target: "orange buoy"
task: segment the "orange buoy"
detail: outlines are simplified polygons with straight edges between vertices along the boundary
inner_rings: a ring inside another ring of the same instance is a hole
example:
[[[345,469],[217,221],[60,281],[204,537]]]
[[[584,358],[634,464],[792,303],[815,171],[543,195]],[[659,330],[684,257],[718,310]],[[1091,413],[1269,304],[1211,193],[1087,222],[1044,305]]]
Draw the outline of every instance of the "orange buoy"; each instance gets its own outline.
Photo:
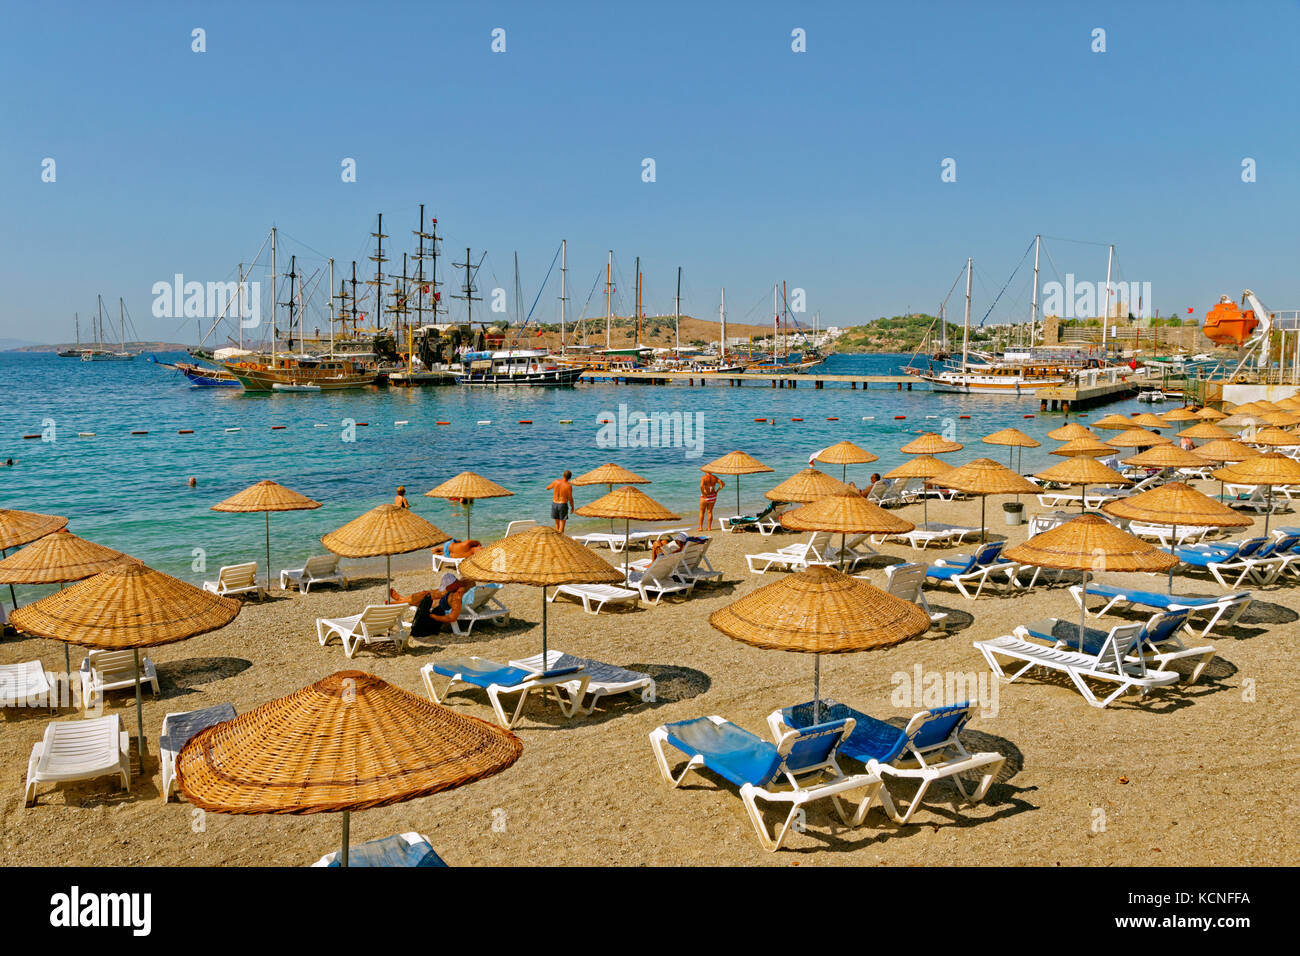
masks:
[[[22,436],[23,440],[38,439],[42,437],[40,434],[27,434]]]
[[[837,421],[840,419],[837,417],[827,417],[826,420],[829,421]]]
[[[533,424],[532,420],[519,420],[518,423],[521,424]]]
[[[972,417],[969,415],[961,415],[960,414],[959,419],[964,420],[970,419]]]
[[[1035,416],[1031,414],[1027,414],[1023,416],[1026,419],[1033,419]]]
[[[797,418],[791,418],[792,423],[793,422],[803,422],[804,420],[803,418],[799,418],[795,417]]]
[[[274,425],[276,426],[271,426],[271,430],[283,430],[287,427],[283,425]]]
[[[438,426],[449,426],[451,423],[448,421],[437,421],[436,424]]]
[[[184,435],[187,434],[194,434],[194,431],[191,429],[182,429],[178,430],[178,434]]]
[[[765,422],[768,420],[765,418],[756,418],[755,417],[754,422]]]
[[[902,415],[896,415],[895,417],[894,415],[894,420],[905,420],[906,416]]]
[[[130,432],[131,435],[147,435],[149,431],[143,430],[135,430]]]

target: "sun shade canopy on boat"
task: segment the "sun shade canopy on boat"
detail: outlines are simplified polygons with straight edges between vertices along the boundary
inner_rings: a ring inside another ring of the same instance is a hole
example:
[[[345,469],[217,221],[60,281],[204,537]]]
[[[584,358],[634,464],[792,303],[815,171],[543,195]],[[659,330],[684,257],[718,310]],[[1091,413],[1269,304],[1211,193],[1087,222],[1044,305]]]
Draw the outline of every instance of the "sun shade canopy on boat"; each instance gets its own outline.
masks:
[[[765,497],[772,501],[785,502],[807,503],[829,495],[851,494],[852,490],[844,483],[814,468],[803,469],[765,493]]]
[[[1120,529],[1098,516],[1085,514],[1035,536],[1003,553],[1006,559],[1049,569],[1106,572],[1164,572],[1178,564],[1178,558]]]
[[[389,805],[444,791],[489,777],[510,767],[522,753],[522,741],[509,731],[472,716],[457,713],[361,671],[340,671],[300,690],[200,732],[185,745],[175,761],[178,786],[192,804],[210,812],[300,814],[361,810]]]
[[[425,493],[427,497],[468,500],[512,496],[514,493],[495,483],[471,471],[465,471]]]
[[[211,507],[212,511],[242,513],[311,510],[321,507],[321,503],[289,489],[271,480],[262,480]]]
[[[850,653],[888,647],[924,633],[930,626],[929,616],[919,605],[893,596],[867,582],[819,565],[764,586],[710,614],[709,625],[730,637],[759,648],[818,654]]]
[[[785,528],[796,531],[823,531],[847,534],[886,534],[903,533],[914,530],[915,525],[856,494],[826,496],[781,515],[780,522]]]
[[[34,542],[0,562],[0,584],[47,584],[79,581],[126,561],[134,560],[125,554],[79,537],[65,529],[58,529]]]
[[[450,536],[429,521],[407,509],[390,503],[377,506],[341,527],[320,537],[322,544],[332,552],[348,558],[374,557],[401,554],[437,546],[449,540]]]
[[[60,591],[15,610],[10,615],[10,624],[25,633],[92,648],[107,649],[141,648],[172,643],[222,628],[236,617],[241,607],[239,600],[218,596],[130,559]]]
[[[69,520],[65,517],[7,509],[0,509],[0,549],[7,549],[27,544],[66,526]]]
[[[477,581],[504,583],[519,583],[543,587],[563,584],[600,583],[612,584],[624,582],[624,574],[587,547],[550,527],[536,527],[509,536],[489,545],[463,561],[460,567],[461,575]]]
[[[1105,503],[1100,510],[1106,513],[1120,518],[1156,524],[1207,527],[1246,527],[1253,524],[1253,519],[1181,482],[1169,482],[1159,487],[1124,498]]]

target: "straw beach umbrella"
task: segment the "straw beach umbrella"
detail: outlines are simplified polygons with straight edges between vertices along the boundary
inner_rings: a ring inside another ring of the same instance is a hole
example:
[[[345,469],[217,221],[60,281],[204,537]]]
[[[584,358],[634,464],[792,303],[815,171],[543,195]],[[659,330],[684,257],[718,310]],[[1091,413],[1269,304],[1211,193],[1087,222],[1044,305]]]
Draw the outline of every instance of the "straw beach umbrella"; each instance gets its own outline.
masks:
[[[1085,597],[1089,571],[1140,572],[1156,573],[1170,569],[1179,563],[1176,557],[1118,528],[1097,515],[1082,515],[1036,536],[1004,552],[1006,559],[1045,568],[1059,570],[1077,570],[1081,572],[1082,596]],[[1086,620],[1086,601],[1081,599],[1078,643],[1081,649]]]
[[[842,481],[847,481],[847,464],[864,464],[878,461],[878,456],[862,448],[850,441],[845,440],[821,450],[813,459],[821,463],[842,465]]]
[[[981,544],[986,540],[986,502],[989,495],[998,494],[1015,495],[1036,493],[1039,487],[1005,466],[986,458],[979,458],[951,470],[935,478],[932,483],[956,490],[977,495],[981,498]]]
[[[798,472],[765,493],[765,497],[772,501],[783,502],[807,503],[829,495],[840,495],[853,492],[848,485],[812,467],[808,467]]]
[[[522,742],[513,733],[475,717],[459,714],[361,671],[340,671],[292,694],[261,705],[240,716],[201,731],[184,746],[176,760],[177,784],[190,803],[207,811],[237,814],[302,814],[341,812],[343,817],[340,866],[348,866],[350,813],[427,796],[490,777],[510,767],[522,753]]]
[[[888,472],[884,477],[890,479],[906,479],[919,478],[927,481],[952,470],[953,466],[934,457],[922,455],[911,459]],[[922,495],[923,506],[923,520],[928,526],[928,501],[929,495]]]
[[[320,508],[322,504],[270,480],[263,480],[213,506],[211,510],[220,512],[239,513],[263,512],[265,516],[265,527],[267,586],[268,594],[271,589],[271,562],[269,524],[269,513],[274,512],[309,510]]]
[[[1207,441],[1220,439],[1227,440],[1233,439],[1233,433],[1207,421],[1201,421],[1179,432],[1177,436],[1196,440]]]
[[[1261,417],[1270,425],[1285,428],[1292,427],[1300,423],[1300,416],[1288,411],[1282,410],[1266,413]]]
[[[964,444],[946,439],[936,433],[926,432],[901,447],[899,451],[909,455],[932,455],[948,453],[963,450]]]
[[[0,583],[17,584],[56,584],[60,586],[90,577],[131,558],[123,553],[89,541],[60,528],[32,543],[0,562]],[[70,682],[72,677],[69,646],[65,641],[65,672]]]
[[[1276,447],[1288,447],[1300,445],[1300,437],[1279,427],[1273,426],[1268,426],[1243,439],[1247,443],[1259,446]]]
[[[983,437],[980,441],[985,444],[1007,446],[1009,450],[1008,468],[1011,466],[1011,455],[1014,449],[1021,449],[1016,453],[1022,456],[1024,447],[1035,448],[1040,446],[1040,442],[1016,428],[1007,428]],[[1022,458],[1016,469],[1021,470],[1022,464]]]
[[[1162,418],[1148,412],[1134,416],[1130,421],[1133,426],[1151,429],[1156,429],[1168,427],[1169,423]]]
[[[1133,427],[1130,420],[1126,417],[1118,414],[1112,413],[1093,423],[1093,428],[1109,430],[1124,431]]]
[[[1124,463],[1140,467],[1162,469],[1181,468],[1204,468],[1204,459],[1193,451],[1184,450],[1173,444],[1153,446],[1132,457],[1124,459]]]
[[[1119,518],[1172,526],[1171,547],[1178,548],[1178,526],[1207,527],[1247,527],[1254,523],[1251,519],[1182,482],[1170,482],[1156,488],[1104,504],[1101,511]],[[1168,581],[1168,591],[1172,594],[1173,568],[1171,564]]]
[[[1115,449],[1095,438],[1085,437],[1079,437],[1068,441],[1059,447],[1051,451],[1050,454],[1065,457],[1075,457],[1079,456],[1094,457],[1102,457],[1114,454]]]
[[[1223,481],[1242,485],[1266,486],[1268,490],[1264,533],[1268,534],[1271,515],[1274,486],[1300,483],[1300,463],[1280,453],[1270,452],[1225,466],[1211,473]]]
[[[1117,471],[1091,457],[1083,456],[1073,456],[1035,475],[1038,479],[1066,485],[1081,487],[1081,512],[1086,510],[1086,486],[1091,485],[1127,485],[1132,483]]]
[[[716,475],[733,475],[737,477],[736,485],[737,515],[741,514],[740,505],[740,485],[739,476],[746,474],[769,473],[775,470],[742,451],[736,450],[700,467],[701,471]]]
[[[1171,443],[1171,439],[1163,435],[1158,435],[1148,430],[1140,428],[1130,428],[1120,433],[1113,438],[1108,439],[1106,443],[1115,448],[1144,448],[1159,444]]]
[[[9,549],[27,544],[66,526],[68,519],[64,517],[7,509],[0,509],[0,557],[5,557]],[[17,607],[16,596],[12,584],[10,585],[11,603]]]
[[[1194,449],[1194,453],[1208,462],[1223,464],[1241,461],[1258,456],[1262,453],[1257,449],[1235,440],[1216,439]],[[1225,482],[1221,480],[1220,497],[1225,494]]]
[[[783,526],[794,531],[823,531],[841,533],[841,571],[846,554],[846,538],[848,534],[898,534],[913,530],[915,525],[856,494],[834,495],[822,498],[782,515],[780,521]]]
[[[709,616],[710,625],[729,637],[760,648],[814,654],[814,722],[820,722],[820,655],[858,652],[892,646],[924,633],[930,626],[929,615],[916,604],[891,595],[862,580],[822,566],[814,566],[757,589]]]
[[[626,579],[617,570],[585,546],[550,527],[535,527],[494,542],[464,560],[461,566],[461,573],[476,581],[500,583],[517,583],[541,587],[542,655],[543,674],[547,666],[547,587],[566,584],[616,584]]]
[[[585,517],[623,518],[625,522],[624,566],[624,583],[628,579],[630,520],[658,522],[680,520],[681,516],[673,512],[635,487],[625,486],[607,494],[578,509],[573,513]]]
[[[1196,417],[1201,420],[1215,422],[1229,416],[1225,413],[1212,407],[1206,406],[1201,409],[1196,413]]]
[[[1193,421],[1197,420],[1197,414],[1195,409],[1184,407],[1179,407],[1165,413],[1161,416],[1165,421],[1171,424],[1187,421]]]
[[[339,528],[322,536],[320,540],[329,551],[347,558],[360,558],[384,556],[386,560],[386,577],[385,602],[391,589],[391,556],[432,548],[449,540],[450,536],[427,520],[404,508],[389,503],[379,505]]]
[[[1048,432],[1047,437],[1057,441],[1067,442],[1079,439],[1087,439],[1098,440],[1098,436],[1093,431],[1079,423],[1070,423]]]
[[[615,485],[649,484],[650,480],[614,463],[607,463],[572,480],[573,486],[585,486],[603,484],[607,485],[607,492],[612,492]],[[614,525],[611,517],[610,526],[612,533]]]
[[[465,507],[466,525],[466,540],[470,540],[470,512],[475,499],[513,496],[513,492],[471,471],[465,471],[426,492],[425,496],[461,501]]]
[[[139,649],[172,643],[222,628],[234,619],[242,606],[238,600],[217,595],[150,568],[132,558],[15,611],[10,623],[25,633],[95,649],[134,650],[137,718],[142,769],[147,744],[143,733]]]

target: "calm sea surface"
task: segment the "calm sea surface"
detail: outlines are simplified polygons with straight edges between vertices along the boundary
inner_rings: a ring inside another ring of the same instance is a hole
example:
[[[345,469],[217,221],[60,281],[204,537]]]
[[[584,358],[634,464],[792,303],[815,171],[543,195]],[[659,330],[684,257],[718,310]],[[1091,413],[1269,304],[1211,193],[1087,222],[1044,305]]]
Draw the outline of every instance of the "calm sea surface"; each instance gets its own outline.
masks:
[[[577,475],[612,460],[653,480],[641,489],[694,522],[700,465],[738,448],[774,467],[775,474],[742,477],[742,506],[747,511],[763,507],[762,492],[804,465],[814,451],[846,438],[879,455],[878,463],[850,467],[848,478],[860,484],[873,471],[884,472],[906,459],[897,449],[920,431],[942,430],[948,418],[966,449],[945,457],[956,464],[982,455],[1006,461],[1007,449],[982,445],[979,437],[1008,426],[1019,427],[1045,444],[1024,454],[1026,472],[1055,462],[1045,432],[1064,423],[1061,415],[1039,415],[1035,400],[832,387],[798,389],[584,385],[563,389],[394,389],[250,396],[237,389],[192,389],[179,373],[144,361],[96,364],[38,354],[0,353],[0,460],[14,458],[15,467],[0,467],[0,506],[67,515],[70,530],[194,582],[203,576],[191,569],[194,549],[203,548],[209,569],[262,555],[264,516],[214,513],[210,506],[259,479],[272,478],[325,504],[319,510],[271,515],[276,569],[320,551],[319,536],[391,497],[397,484],[405,484],[414,509],[453,535],[464,536],[464,516],[443,500],[422,497],[425,490],[464,470],[473,470],[512,490],[515,497],[480,501],[473,507],[473,536],[489,541],[513,518],[548,519],[550,497],[544,486],[567,467]],[[601,418],[621,419],[660,413],[690,415],[692,447],[601,447]],[[829,373],[892,374],[907,360],[901,355],[834,355],[821,370]],[[717,512],[730,513],[735,504],[733,479],[728,478]],[[607,490],[598,486],[575,489],[579,506]],[[576,519],[569,528],[601,527],[601,521]],[[1103,409],[1128,412],[1140,406],[1127,401]],[[23,440],[39,432],[54,440]]]

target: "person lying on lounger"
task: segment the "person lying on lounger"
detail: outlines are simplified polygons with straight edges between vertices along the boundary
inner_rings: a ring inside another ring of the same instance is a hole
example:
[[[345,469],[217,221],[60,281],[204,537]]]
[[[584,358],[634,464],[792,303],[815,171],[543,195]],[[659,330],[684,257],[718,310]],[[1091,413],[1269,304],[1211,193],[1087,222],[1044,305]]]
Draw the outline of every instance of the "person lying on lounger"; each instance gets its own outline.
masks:
[[[390,600],[394,603],[406,603],[416,608],[411,627],[411,637],[420,638],[438,634],[457,620],[461,612],[463,595],[477,583],[469,579],[457,579],[453,574],[444,575],[441,590],[429,590],[416,592],[404,597],[394,589],[390,589]]]
[[[669,539],[661,539],[654,542],[651,547],[651,560],[656,559],[663,554],[677,553],[684,550],[688,542],[692,539],[684,532],[679,532]]]
[[[451,539],[441,546],[443,556],[453,558],[460,559],[470,556],[482,548],[481,542],[476,539],[464,540]]]
[[[772,502],[761,512],[755,515],[738,516],[730,520],[732,525],[746,525],[755,523],[769,516],[778,506],[779,502]]]

